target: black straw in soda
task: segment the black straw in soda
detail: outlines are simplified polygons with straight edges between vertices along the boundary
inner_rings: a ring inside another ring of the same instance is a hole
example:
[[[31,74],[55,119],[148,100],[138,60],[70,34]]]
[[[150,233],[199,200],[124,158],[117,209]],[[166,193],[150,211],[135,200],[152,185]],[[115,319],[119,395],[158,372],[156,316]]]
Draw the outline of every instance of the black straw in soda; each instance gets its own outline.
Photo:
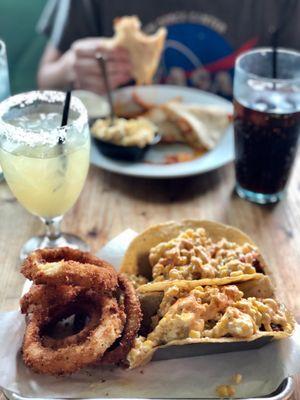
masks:
[[[277,78],[277,56],[278,38],[279,31],[278,29],[273,32],[272,45],[273,49],[272,56],[272,78],[275,79]]]
[[[288,23],[291,18],[293,18],[293,14],[297,11],[297,0],[284,0],[279,10],[277,23],[274,28],[273,26],[271,39],[272,51],[272,78],[277,80],[278,74],[278,51],[279,39],[282,32]]]

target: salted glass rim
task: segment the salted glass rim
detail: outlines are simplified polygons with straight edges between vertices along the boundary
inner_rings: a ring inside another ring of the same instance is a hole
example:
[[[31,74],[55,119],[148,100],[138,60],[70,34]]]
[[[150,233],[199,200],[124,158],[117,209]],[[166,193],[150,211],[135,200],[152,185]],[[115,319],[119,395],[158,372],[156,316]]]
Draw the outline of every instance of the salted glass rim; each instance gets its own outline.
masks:
[[[245,74],[250,78],[261,80],[266,82],[281,83],[297,82],[300,81],[300,77],[298,78],[270,78],[266,77],[253,73],[249,72],[241,66],[241,61],[245,58],[254,54],[266,52],[273,52],[273,47],[259,47],[242,53],[236,58],[235,65],[235,75],[237,71],[241,73]],[[281,47],[277,48],[277,53],[282,53],[296,56],[300,58],[300,53],[299,51]]]
[[[71,95],[70,110],[78,112],[78,117],[72,120],[72,122],[63,127],[59,126],[54,129],[43,129],[39,130],[38,135],[29,128],[24,128],[15,126],[4,120],[3,118],[12,108],[17,107],[21,109],[27,106],[31,106],[34,102],[39,101],[43,103],[54,104],[61,103],[61,109],[63,112],[63,106],[65,99],[65,93],[60,91],[44,90],[46,91],[32,91],[19,94],[10,97],[0,103],[0,137],[5,137],[9,140],[28,145],[33,146],[41,144],[52,145],[56,145],[60,139],[66,139],[68,131],[73,128],[74,128],[81,133],[88,121],[87,111],[81,100],[75,96]]]

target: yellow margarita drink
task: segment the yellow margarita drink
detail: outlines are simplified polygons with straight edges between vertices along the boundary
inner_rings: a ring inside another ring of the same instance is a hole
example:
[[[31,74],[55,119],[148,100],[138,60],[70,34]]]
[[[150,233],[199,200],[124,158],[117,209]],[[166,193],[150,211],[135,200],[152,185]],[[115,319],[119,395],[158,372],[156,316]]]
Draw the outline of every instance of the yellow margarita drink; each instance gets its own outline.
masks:
[[[77,144],[61,149],[62,145],[57,145],[57,148],[49,149],[49,155],[40,149],[28,149],[20,147],[11,152],[0,149],[0,163],[3,169],[5,178],[11,190],[14,194],[19,202],[31,213],[44,218],[53,218],[64,214],[73,206],[79,195],[83,187],[88,170],[89,163],[90,143],[88,131],[84,138],[80,138]]]
[[[86,110],[80,100],[72,97],[67,125],[61,127],[62,113],[65,95],[59,92],[44,91],[46,92],[31,92],[11,97],[0,104],[0,163],[7,183],[19,202],[31,213],[40,217],[46,225],[46,235],[33,238],[25,244],[25,248],[21,254],[22,258],[35,248],[67,246],[86,249],[87,247],[82,240],[72,235],[62,234],[59,227],[62,216],[74,205],[82,190],[88,172],[90,152],[90,137]]]

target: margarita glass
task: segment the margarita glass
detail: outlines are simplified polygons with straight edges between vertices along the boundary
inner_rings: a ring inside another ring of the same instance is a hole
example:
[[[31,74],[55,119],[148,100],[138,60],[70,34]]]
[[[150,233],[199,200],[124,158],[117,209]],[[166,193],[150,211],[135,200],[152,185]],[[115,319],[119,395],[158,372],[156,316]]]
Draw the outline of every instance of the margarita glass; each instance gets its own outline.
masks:
[[[61,127],[62,112],[65,98],[65,94],[61,92],[49,91],[34,91],[10,97],[0,104],[0,162],[7,182],[11,190],[19,202],[31,213],[39,217],[45,223],[45,235],[31,238],[22,248],[20,258],[24,259],[28,254],[38,248],[67,246],[87,250],[88,246],[79,238],[73,235],[61,233],[60,226],[63,216],[75,203],[81,192],[88,172],[90,148],[90,137],[88,125],[87,111],[79,99],[75,97],[71,98],[68,125]]]

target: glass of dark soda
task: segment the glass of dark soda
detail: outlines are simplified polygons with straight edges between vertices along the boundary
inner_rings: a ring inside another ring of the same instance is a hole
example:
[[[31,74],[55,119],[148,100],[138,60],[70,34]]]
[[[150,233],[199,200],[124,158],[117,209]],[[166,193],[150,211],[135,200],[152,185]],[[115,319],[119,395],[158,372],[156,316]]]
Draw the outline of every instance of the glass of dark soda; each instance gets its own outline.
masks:
[[[264,204],[277,202],[283,197],[296,155],[298,138],[300,130],[300,52],[283,49],[277,49],[275,57],[273,48],[259,48],[254,50],[244,53],[237,58],[235,66],[234,87],[234,122],[236,189],[239,196],[259,204]]]

